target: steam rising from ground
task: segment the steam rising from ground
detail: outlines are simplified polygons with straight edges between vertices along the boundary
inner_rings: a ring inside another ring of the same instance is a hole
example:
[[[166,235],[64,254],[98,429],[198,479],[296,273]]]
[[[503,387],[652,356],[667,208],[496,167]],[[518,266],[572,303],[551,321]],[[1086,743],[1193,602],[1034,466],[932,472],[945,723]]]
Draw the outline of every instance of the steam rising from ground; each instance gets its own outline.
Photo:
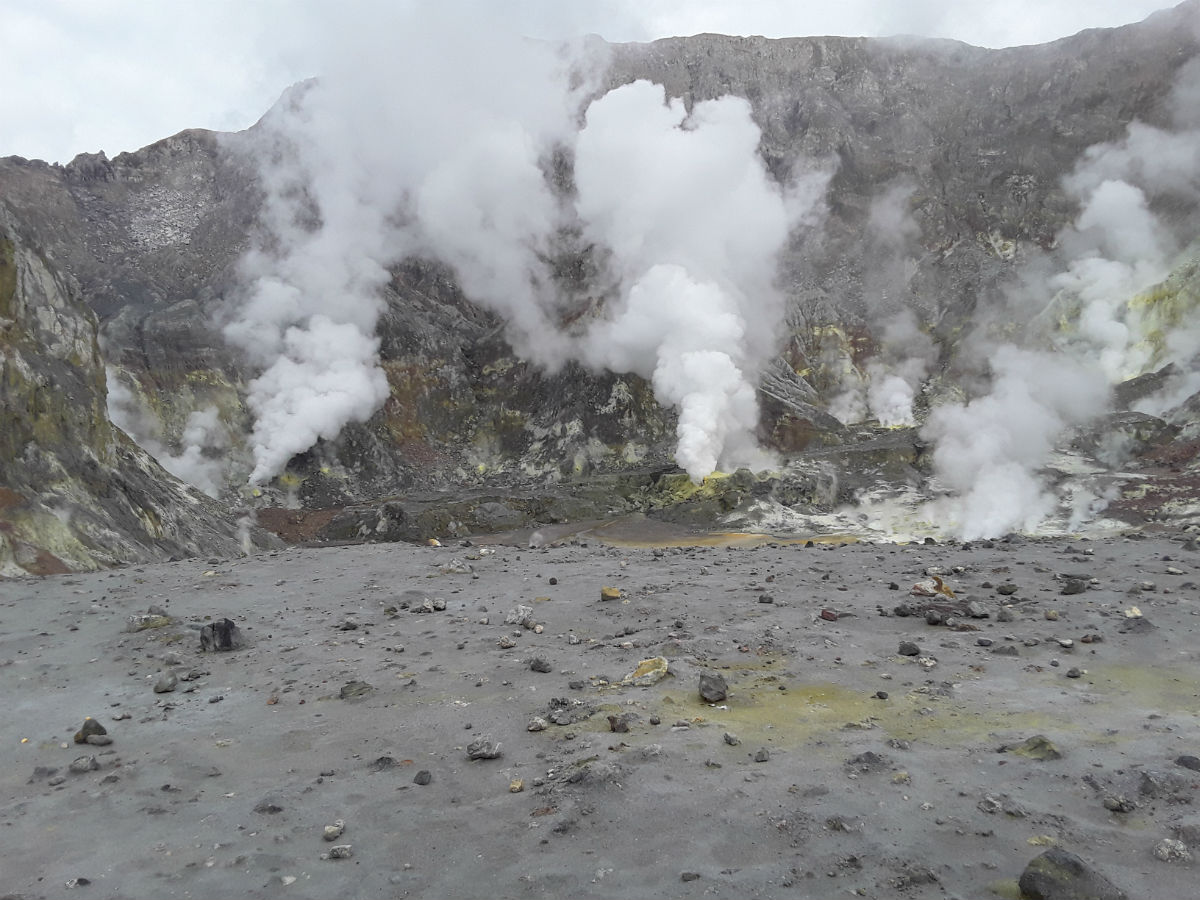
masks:
[[[833,400],[831,412],[847,425],[863,421],[870,415],[886,428],[915,425],[914,399],[937,356],[934,342],[920,327],[916,314],[906,304],[909,286],[917,265],[914,255],[920,235],[920,227],[911,214],[908,203],[917,186],[903,179],[891,184],[871,201],[867,224],[869,268],[864,275],[864,299],[869,315],[868,325],[878,346],[878,352],[862,371],[854,370],[843,382],[841,393]]]
[[[818,191],[812,180],[788,195],[768,177],[757,151],[759,136],[747,102],[733,97],[699,104],[690,112],[648,82],[620,88],[591,103],[582,132],[578,122],[603,61],[595,44],[557,47],[453,22],[424,22],[418,34],[410,21],[404,46],[354,46],[352,54],[334,54],[319,80],[294,90],[251,137],[266,191],[261,234],[241,265],[248,291],[229,307],[223,333],[264,370],[250,385],[248,403],[254,414],[252,484],[279,475],[291,457],[373,415],[390,394],[375,334],[390,266],[413,255],[437,258],[452,267],[465,294],[503,317],[516,353],[553,371],[568,360],[649,377],[659,400],[680,409],[678,461],[697,479],[719,466],[761,462],[755,446],[757,376],[778,342],[784,304],[773,283],[775,260],[793,222],[813,212]],[[605,319],[570,334],[559,325],[557,293],[549,265],[562,234],[580,227],[604,251],[619,293]],[[569,158],[574,149],[577,197],[550,179],[556,158]]]
[[[1196,354],[1200,347],[1200,323],[1179,321],[1170,337],[1158,345],[1149,339],[1151,304],[1136,298],[1166,278],[1183,244],[1155,209],[1155,203],[1190,212],[1176,222],[1183,234],[1194,235],[1194,212],[1200,196],[1200,131],[1195,129],[1200,95],[1200,62],[1184,66],[1173,96],[1176,130],[1164,130],[1134,121],[1120,140],[1089,148],[1062,186],[1081,206],[1074,224],[1059,234],[1061,269],[1043,281],[1035,274],[1025,279],[1019,305],[1045,304],[1025,336],[1032,343],[1053,344],[1054,350],[1020,350],[1005,344],[990,353],[991,392],[968,403],[943,406],[931,414],[921,435],[936,442],[935,473],[957,496],[930,507],[931,518],[948,525],[963,539],[994,536],[1011,530],[1032,528],[1053,511],[1058,501],[1037,472],[1049,459],[1055,441],[1067,429],[1106,411],[1108,386],[1172,362],[1181,366],[1182,391],[1176,382],[1174,403],[1181,401],[1196,384]],[[1075,497],[1071,521],[1074,526],[1103,507],[1104,497]],[[1063,330],[1060,322],[1070,319],[1075,327]]]
[[[681,99],[668,100],[662,87],[641,81],[614,90],[591,105],[576,150],[577,207],[588,235],[611,250],[620,281],[620,298],[606,320],[590,327],[582,342],[583,358],[591,365],[650,378],[658,401],[679,409],[677,461],[697,481],[720,467],[763,466],[768,458],[753,439],[758,420],[757,383],[763,366],[777,348],[785,303],[774,283],[776,257],[786,242],[794,215],[807,216],[814,212],[811,190],[790,206],[782,188],[770,179],[756,150],[760,136],[748,102],[735,96],[697,103],[689,115]]]
[[[181,451],[176,454],[162,439],[157,419],[142,403],[136,394],[123,382],[113,369],[106,370],[107,384],[107,405],[110,420],[125,432],[171,474],[214,498],[219,496],[226,479],[225,460],[230,441],[229,431],[219,417],[219,410],[213,405],[189,413],[180,440]]]

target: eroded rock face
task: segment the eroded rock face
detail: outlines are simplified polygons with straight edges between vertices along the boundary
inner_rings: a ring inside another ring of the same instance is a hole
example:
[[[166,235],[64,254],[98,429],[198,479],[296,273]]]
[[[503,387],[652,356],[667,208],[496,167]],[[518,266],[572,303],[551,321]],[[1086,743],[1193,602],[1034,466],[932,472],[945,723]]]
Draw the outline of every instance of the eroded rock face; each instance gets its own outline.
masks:
[[[0,574],[50,573],[130,562],[215,553],[231,555],[252,544],[267,545],[272,540],[248,524],[241,530],[229,512],[170,476],[107,419],[106,388],[94,314],[79,300],[73,283],[26,243],[7,209],[0,204],[0,410],[4,410],[4,426],[0,431]]]
[[[760,150],[774,178],[785,182],[807,164],[832,167],[827,217],[818,237],[795,239],[781,263],[790,323],[760,387],[762,443],[844,472],[832,491],[783,479],[770,493],[802,503],[845,501],[854,488],[879,480],[914,482],[922,476],[922,448],[911,429],[861,440],[827,413],[840,367],[859,365],[877,350],[876,318],[903,305],[916,310],[945,370],[973,315],[1015,268],[1047,250],[1078,211],[1060,181],[1088,146],[1118,138],[1131,120],[1166,124],[1172,80],[1198,49],[1187,7],[1123,29],[1090,31],[1050,45],[990,51],[942,40],[817,38],[774,40],[707,35],[614,47],[607,86],[650,78],[689,104],[731,93],[748,99],[763,134]],[[257,374],[222,340],[222,307],[239,296],[238,260],[251,242],[262,200],[245,136],[189,130],[133,153],[82,155],[67,166],[0,158],[0,193],[23,237],[26,304],[38,307],[41,378],[75,392],[67,410],[35,387],[12,388],[7,400],[30,412],[21,434],[0,434],[0,446],[21,485],[43,483],[54,468],[23,448],[91,447],[96,466],[141,473],[132,491],[148,491],[158,471],[108,424],[96,340],[78,314],[62,314],[68,275],[99,320],[104,360],[173,453],[193,411],[212,408],[232,438],[222,454],[227,502],[250,499],[243,488],[249,470],[247,385]],[[329,527],[330,535],[429,535],[437,523],[540,521],[556,501],[583,515],[652,508],[677,488],[657,475],[629,495],[602,496],[610,481],[670,469],[676,419],[641,378],[565,369],[548,375],[514,356],[498,319],[464,298],[447,269],[424,259],[393,267],[378,331],[390,398],[372,418],[296,457],[254,502],[286,506],[355,508]],[[880,237],[868,234],[872,203],[897,185],[904,189],[903,211],[914,224],[900,291],[879,280]],[[434,511],[417,497],[444,488],[497,494],[510,517],[491,507]],[[719,496],[688,494],[682,519],[749,504],[763,488],[757,482]],[[942,371],[930,380],[925,403],[956,395],[955,375]],[[568,484],[591,478],[588,490],[522,494],[521,484]],[[1197,437],[1190,421],[1172,421],[1180,440]],[[133,516],[122,529],[162,530]],[[57,464],[66,474],[84,471],[82,459]],[[397,494],[406,496],[404,508],[378,505]],[[29,350],[5,371],[32,366]]]

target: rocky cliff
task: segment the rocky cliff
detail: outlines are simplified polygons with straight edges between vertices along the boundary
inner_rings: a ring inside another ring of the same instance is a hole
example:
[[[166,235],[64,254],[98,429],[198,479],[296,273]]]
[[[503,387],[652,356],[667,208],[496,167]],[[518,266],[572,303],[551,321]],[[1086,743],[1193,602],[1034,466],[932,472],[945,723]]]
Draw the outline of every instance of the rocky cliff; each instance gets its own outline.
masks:
[[[239,136],[187,131],[133,153],[81,155],[65,167],[11,157],[0,160],[0,209],[5,209],[5,321],[5,410],[17,425],[1,434],[7,491],[3,515],[32,502],[27,521],[51,522],[52,483],[99,492],[113,471],[134,482],[126,523],[104,539],[91,535],[60,556],[86,564],[229,546],[234,536],[216,508],[163,477],[107,419],[101,351],[113,394],[107,405],[123,426],[175,470],[203,468],[211,492],[230,502],[331,509],[391,497],[412,505],[402,517],[377,509],[336,534],[412,536],[648,507],[671,493],[660,475],[670,469],[676,413],[657,404],[650,383],[634,375],[595,374],[572,364],[550,375],[518,357],[506,342],[501,320],[466,299],[448,267],[417,257],[391,268],[377,335],[390,398],[375,415],[293,458],[280,477],[249,491],[247,385],[258,373],[224,341],[219,328],[242,287],[238,263],[251,244],[265,196],[250,151],[255,129]],[[818,168],[829,175],[822,226],[794,236],[780,264],[788,325],[760,386],[760,441],[784,454],[819,453],[790,476],[795,504],[835,499],[824,466],[867,458],[869,471],[912,481],[922,463],[919,440],[874,435],[857,457],[857,435],[829,414],[847,379],[890,350],[881,323],[904,309],[929,349],[918,405],[954,395],[973,368],[964,341],[982,312],[1000,300],[1020,272],[1053,259],[1082,202],[1063,183],[1091,147],[1120,141],[1132,122],[1171,127],[1181,70],[1196,56],[1195,4],[1187,3],[1133,27],[1087,32],[1049,45],[990,51],[942,40],[817,38],[774,40],[706,35],[611,47],[605,88],[649,78],[689,105],[731,93],[750,101],[767,170],[782,184]],[[447,487],[499,505],[483,517],[423,511]],[[1195,234],[1196,205],[1151,198],[1152,210],[1178,235]],[[556,262],[563,284],[585,287],[592,272],[587,254],[567,254]],[[30,523],[8,544],[50,547]],[[100,323],[98,346],[90,323],[75,295]],[[116,513],[95,510],[96,534]],[[734,497],[755,494],[748,483]]]
[[[32,248],[4,206],[0,203],[0,409],[4,409],[4,427],[0,431],[0,574],[43,574],[131,562],[213,554],[228,556],[272,543],[271,537],[251,525],[249,516],[240,525],[228,509],[172,477],[108,420],[105,375],[99,348],[95,315],[80,299],[72,280],[59,271],[50,258]]]

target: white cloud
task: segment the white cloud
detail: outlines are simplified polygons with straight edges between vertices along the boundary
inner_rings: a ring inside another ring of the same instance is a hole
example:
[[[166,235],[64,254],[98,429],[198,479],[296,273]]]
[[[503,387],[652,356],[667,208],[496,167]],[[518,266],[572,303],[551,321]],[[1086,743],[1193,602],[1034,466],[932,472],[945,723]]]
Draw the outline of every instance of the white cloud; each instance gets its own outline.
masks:
[[[846,0],[838,4],[797,3],[792,0],[747,0],[737,3],[697,0],[575,0],[569,3],[534,0],[501,6],[481,0],[357,0],[335,5],[321,0],[207,0],[197,3],[132,0],[5,0],[0,38],[0,142],[0,155],[14,154],[67,162],[78,152],[133,150],[192,126],[232,131],[251,125],[289,84],[319,73],[324,44],[343,42],[348,34],[374,33],[384,49],[402,15],[453,15],[462,31],[487,29],[499,11],[510,28],[540,39],[594,33],[617,42],[707,31],[775,37],[820,34],[879,36],[900,33],[954,38],[988,47],[1046,41],[1089,27],[1112,26],[1138,21],[1167,0],[1074,0],[1049,4],[1035,0],[1014,0],[1000,5],[991,0]]]

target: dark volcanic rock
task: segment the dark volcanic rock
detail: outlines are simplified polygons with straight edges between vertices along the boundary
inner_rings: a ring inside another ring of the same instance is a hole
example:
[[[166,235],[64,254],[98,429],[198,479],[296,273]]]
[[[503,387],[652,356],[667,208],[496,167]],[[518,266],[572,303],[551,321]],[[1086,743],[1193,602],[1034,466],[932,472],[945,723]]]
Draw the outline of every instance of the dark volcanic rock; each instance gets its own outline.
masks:
[[[1100,873],[1093,869],[1078,856],[1060,848],[1051,848],[1033,859],[1020,876],[1019,885],[1023,896],[1033,900],[1126,900],[1126,894]]]
[[[700,697],[706,702],[714,703],[726,700],[728,687],[725,678],[717,673],[705,672],[700,675],[698,688]]]

